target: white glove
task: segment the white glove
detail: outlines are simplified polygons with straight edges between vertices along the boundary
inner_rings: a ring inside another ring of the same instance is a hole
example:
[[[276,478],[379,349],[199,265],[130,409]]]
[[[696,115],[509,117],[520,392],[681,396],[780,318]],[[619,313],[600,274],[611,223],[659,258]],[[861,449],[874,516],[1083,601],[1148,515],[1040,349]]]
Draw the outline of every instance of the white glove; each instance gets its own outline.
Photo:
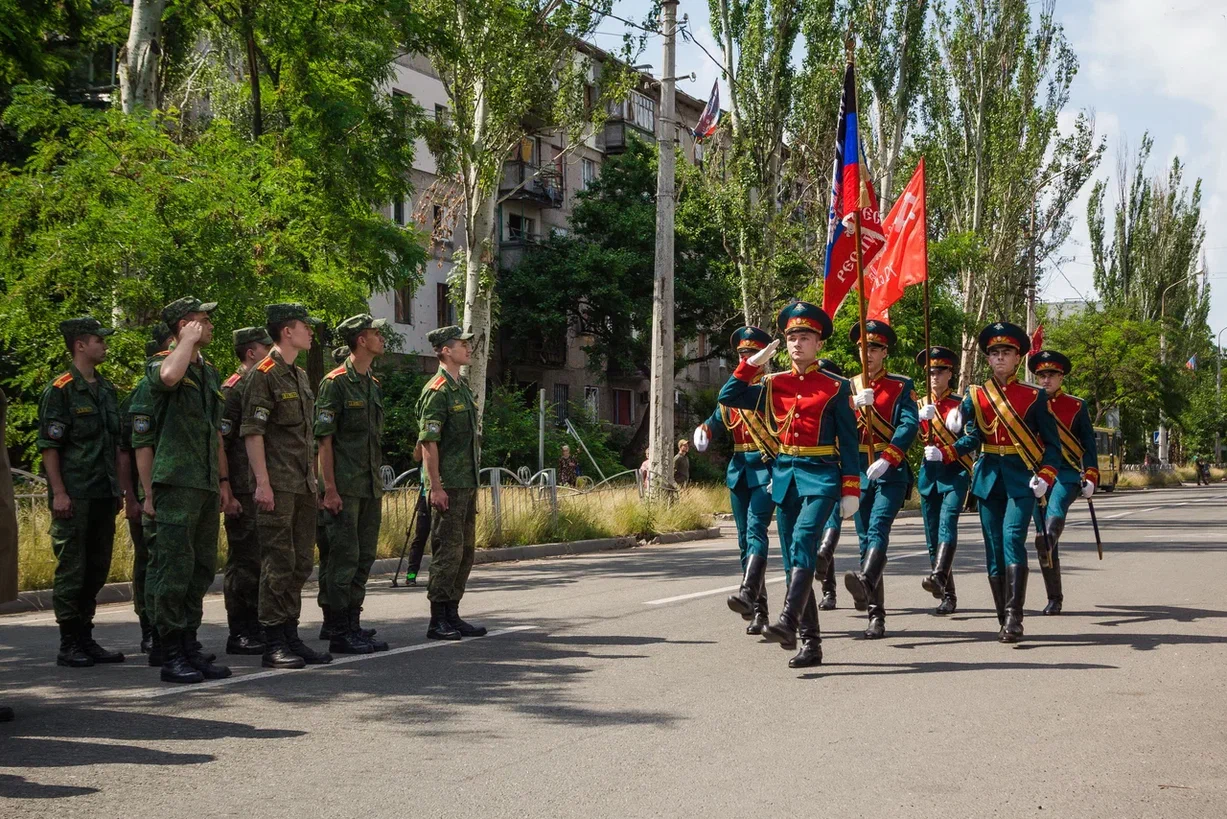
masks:
[[[708,447],[710,439],[705,425],[701,425],[695,428],[693,436],[693,440],[695,447],[698,452],[705,452]]]
[[[1033,476],[1028,484],[1032,490],[1034,495],[1037,499],[1042,498],[1047,494],[1050,484],[1042,479],[1038,476]]]
[[[769,479],[769,480],[765,487],[765,490],[768,495],[770,495],[772,490],[773,481]]]
[[[940,462],[944,460],[944,456],[940,448],[931,445],[924,448],[924,459],[927,461],[936,462]]]
[[[773,356],[780,346],[780,339],[775,339],[765,347],[748,358],[747,362],[750,366],[757,367],[762,367]]]
[[[919,409],[919,418],[923,421],[930,421],[937,415],[937,407],[933,404],[926,404]]]
[[[1089,499],[1096,491],[1096,483],[1088,479],[1083,481],[1082,486],[1082,496]]]
[[[854,404],[856,408],[861,408],[872,405],[874,401],[874,393],[872,388],[866,388],[856,393],[854,397]]]
[[[890,468],[891,464],[883,458],[878,458],[871,464],[870,464],[866,471],[867,478],[871,480],[875,480],[883,476]]]
[[[840,510],[841,518],[848,519],[857,513],[860,503],[859,496],[842,496],[840,502]]]
[[[961,433],[964,423],[963,416],[960,407],[954,407],[946,417],[946,427],[952,433],[957,434]]]

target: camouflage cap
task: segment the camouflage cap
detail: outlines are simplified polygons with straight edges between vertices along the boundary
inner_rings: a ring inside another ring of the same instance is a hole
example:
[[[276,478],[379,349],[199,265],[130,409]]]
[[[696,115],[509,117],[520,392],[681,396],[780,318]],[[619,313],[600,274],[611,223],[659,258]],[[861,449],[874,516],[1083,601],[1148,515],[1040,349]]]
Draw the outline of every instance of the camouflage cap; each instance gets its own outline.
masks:
[[[233,346],[237,347],[243,345],[255,342],[270,346],[274,344],[274,340],[270,337],[266,328],[262,327],[249,327],[238,329],[233,332]]]
[[[178,322],[190,313],[199,312],[210,313],[217,308],[217,302],[203,302],[198,298],[189,296],[180,298],[166,305],[163,309],[161,315],[162,321],[170,328],[174,328]]]
[[[300,303],[279,303],[266,305],[266,319],[269,324],[298,320],[315,327],[324,324],[323,320],[310,316],[306,307]]]
[[[93,335],[104,338],[111,335],[116,331],[112,328],[103,327],[99,321],[92,317],[87,316],[67,320],[60,323],[59,329],[66,341],[70,342],[83,335]]]
[[[433,347],[438,348],[451,341],[456,340],[466,341],[470,340],[474,337],[472,333],[464,333],[459,326],[452,325],[450,326],[442,327],[432,331],[427,335],[427,340]]]
[[[374,329],[382,331],[388,327],[388,321],[384,319],[376,319],[365,313],[349,317],[335,327],[336,332],[351,348],[361,332],[368,329]]]
[[[337,363],[342,363],[350,355],[351,351],[348,346],[339,346],[332,351],[333,360]]]

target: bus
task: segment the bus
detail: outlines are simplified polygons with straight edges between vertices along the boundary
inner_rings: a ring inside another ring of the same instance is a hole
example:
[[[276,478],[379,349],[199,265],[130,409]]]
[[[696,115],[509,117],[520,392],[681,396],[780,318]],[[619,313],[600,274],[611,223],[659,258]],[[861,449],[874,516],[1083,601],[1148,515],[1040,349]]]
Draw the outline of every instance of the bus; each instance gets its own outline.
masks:
[[[1122,440],[1119,428],[1094,426],[1093,429],[1095,434],[1101,485],[1096,489],[1109,492],[1115,489],[1122,465]]]

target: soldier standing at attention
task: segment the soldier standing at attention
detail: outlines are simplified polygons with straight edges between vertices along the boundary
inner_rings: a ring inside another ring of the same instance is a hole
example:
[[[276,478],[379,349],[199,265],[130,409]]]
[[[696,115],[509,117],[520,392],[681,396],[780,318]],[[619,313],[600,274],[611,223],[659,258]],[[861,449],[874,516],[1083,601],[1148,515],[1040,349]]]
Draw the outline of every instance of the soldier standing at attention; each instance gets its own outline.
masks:
[[[229,630],[225,653],[232,655],[262,655],[265,649],[258,614],[259,587],[261,564],[253,481],[244,439],[240,434],[246,374],[267,357],[273,343],[265,327],[248,327],[234,331],[232,338],[234,352],[240,367],[221,385],[225,403],[221,427],[229,468],[231,490],[240,505],[240,514],[225,519],[228,547],[223,590]]]
[[[911,378],[885,371],[885,360],[896,341],[895,331],[885,321],[871,320],[866,323],[868,371],[855,377],[852,384],[860,434],[861,504],[855,522],[860,546],[861,570],[845,573],[845,585],[853,597],[857,610],[868,610],[868,626],[864,634],[865,639],[879,639],[885,636],[885,613],[882,577],[886,563],[890,531],[912,483],[911,469],[905,454],[916,438],[919,427],[916,393]],[[850,338],[855,345],[860,339],[860,323],[852,325]],[[874,442],[874,461],[869,463],[869,440]]]
[[[57,560],[53,583],[53,606],[61,637],[57,665],[77,668],[124,661],[123,654],[102,648],[92,637],[97,594],[105,584],[111,563],[116,514],[120,504],[121,492],[117,473],[119,414],[115,388],[96,369],[107,357],[107,337],[115,332],[89,316],[61,322],[60,329],[72,358],[70,368],[52,381],[43,391],[39,405],[39,432],[37,441],[47,478],[52,519],[50,530],[53,550]]]
[[[389,649],[385,641],[372,639],[361,627],[360,617],[371,567],[376,557],[382,513],[383,484],[379,473],[382,462],[381,438],[384,419],[383,399],[379,382],[371,372],[373,360],[384,353],[386,320],[362,313],[342,321],[336,329],[351,351],[345,362],[327,374],[319,386],[313,432],[318,443],[323,492],[319,548],[321,553],[320,604],[330,636],[329,651],[345,654],[365,654]]]
[[[1061,614],[1063,599],[1059,546],[1069,508],[1079,495],[1090,499],[1099,483],[1097,446],[1092,422],[1084,401],[1062,391],[1063,380],[1072,368],[1070,360],[1060,352],[1044,350],[1029,358],[1028,366],[1048,396],[1048,408],[1054,419],[1061,445],[1061,462],[1056,481],[1049,491],[1045,513],[1047,538],[1037,533],[1035,540],[1037,555],[1045,585],[1048,601],[1043,613],[1048,616]],[[1042,525],[1036,513],[1036,527]]]
[[[775,507],[767,487],[771,479],[771,464],[778,448],[761,414],[755,411],[730,408],[718,404],[711,416],[694,431],[694,443],[699,452],[706,451],[710,443],[727,435],[733,439],[733,453],[726,470],[726,484],[729,490],[731,508],[737,530],[740,562],[744,578],[739,593],[729,598],[729,607],[751,621],[745,633],[758,636],[770,622],[765,584],[765,567],[768,551],[768,530]],[[773,338],[759,327],[745,326],[733,332],[730,342],[741,362],[766,347]],[[748,610],[742,612],[742,598],[753,601]]]
[[[257,526],[261,555],[259,618],[264,630],[265,650],[261,665],[276,668],[301,668],[305,665],[330,663],[332,655],[315,651],[302,641],[298,632],[303,587],[313,568],[318,503],[313,432],[314,402],[306,371],[295,363],[300,353],[311,348],[314,326],[323,322],[310,316],[303,304],[270,304],[266,309],[266,329],[275,344],[267,356],[246,377],[240,434],[244,439],[255,484],[254,499],[257,509]]]
[[[818,606],[819,610],[834,610],[837,606],[834,554],[841,535],[843,519],[840,514],[840,509],[836,506],[824,525],[819,551],[819,563],[826,566],[823,576],[815,579],[821,583],[822,596]],[[844,371],[831,359],[819,358],[817,363],[820,369],[829,374],[844,379]]]
[[[432,557],[427,595],[432,608],[427,635],[430,639],[457,640],[462,637],[486,635],[486,628],[471,625],[460,618],[459,607],[473,563],[475,547],[475,523],[480,454],[477,432],[477,409],[470,389],[460,376],[460,368],[470,362],[472,333],[464,333],[458,326],[446,326],[427,334],[440,363],[438,373],[423,388],[418,405],[419,431],[429,502],[433,510],[430,534]]]
[[[1017,381],[1016,372],[1031,341],[1022,327],[999,321],[983,329],[977,339],[993,375],[983,386],[971,385],[956,417],[947,421],[952,427],[961,429],[966,419],[965,433],[954,445],[926,446],[924,460],[949,464],[980,447],[981,453],[972,475],[971,492],[978,500],[985,545],[988,577],[1001,629],[997,638],[1004,643],[1015,643],[1023,637],[1023,617],[1028,574],[1026,544],[1036,499],[1043,498],[1055,482],[1060,463],[1060,444],[1044,390]]]
[[[957,545],[958,521],[966,500],[974,458],[967,454],[949,464],[922,460],[918,482],[921,512],[931,564],[931,574],[922,581],[922,587],[940,601],[935,613],[941,615],[953,614],[958,606],[952,570]],[[962,398],[953,394],[950,386],[957,373],[957,356],[950,348],[935,346],[917,354],[916,361],[923,369],[928,361],[928,377],[930,392],[920,402],[919,414],[922,440],[929,445],[952,445],[963,430],[957,427],[952,432],[946,425],[947,416],[961,422],[958,410]]]
[[[192,683],[231,676],[229,668],[212,664],[216,656],[205,652],[196,637],[203,615],[203,598],[215,577],[220,511],[233,515],[239,508],[229,489],[227,466],[221,435],[222,402],[219,374],[200,351],[212,341],[213,327],[210,315],[217,303],[203,303],[194,297],[183,297],[166,306],[161,315],[173,338],[171,352],[157,354],[147,363],[145,376],[153,397],[152,413],[133,412],[133,444],[142,467],[141,476],[146,488],[145,515],[157,521],[157,541],[149,559],[147,601],[161,646],[161,679],[167,682]]]
[[[844,518],[854,515],[860,502],[855,451],[856,435],[849,382],[822,372],[817,363],[817,353],[833,329],[828,315],[815,305],[796,301],[783,309],[776,320],[779,331],[786,337],[792,369],[764,376],[761,385],[756,383],[758,373],[780,345],[778,339],[740,364],[717,398],[725,406],[758,411],[766,416],[780,448],[772,469],[772,499],[776,505],[781,548],[788,551],[791,568],[786,598],[777,622],[764,629],[763,637],[789,651],[796,647],[800,636],[800,651],[788,662],[791,669],[822,664],[821,639],[813,583],[816,574],[826,574],[817,547],[822,527],[838,505]],[[757,584],[743,584],[741,606],[750,607]]]

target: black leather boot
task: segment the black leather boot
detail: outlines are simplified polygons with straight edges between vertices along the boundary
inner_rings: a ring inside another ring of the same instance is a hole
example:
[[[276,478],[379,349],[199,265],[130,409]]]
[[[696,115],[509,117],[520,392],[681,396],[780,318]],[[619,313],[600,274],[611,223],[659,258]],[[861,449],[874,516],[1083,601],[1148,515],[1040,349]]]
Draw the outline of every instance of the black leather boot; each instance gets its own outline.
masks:
[[[352,606],[348,611],[348,622],[350,630],[358,634],[365,642],[369,643],[374,651],[378,652],[387,651],[390,647],[386,641],[374,639],[376,633],[376,629],[367,629],[362,627],[360,618],[362,610],[362,606]]]
[[[945,587],[949,577],[955,550],[953,544],[946,542],[940,542],[937,547],[932,573],[922,581],[922,588],[933,595],[935,599],[941,600],[945,595]]]
[[[329,640],[329,651],[338,654],[372,654],[374,649],[357,631],[351,628],[347,611],[330,610],[324,628],[332,635]]]
[[[835,550],[840,538],[841,530],[836,528],[824,529],[818,555],[819,564],[823,563],[825,555],[825,569],[820,575],[816,574],[816,577],[821,577],[822,600],[818,605],[819,610],[834,610],[836,606],[836,593],[837,587],[835,578],[834,557]]]
[[[760,585],[760,590],[755,599],[754,614],[751,622],[746,629],[746,634],[754,636],[760,636],[764,628],[770,623],[768,607],[768,599],[765,584],[765,575]]]
[[[777,622],[766,627],[763,632],[763,637],[769,641],[777,643],[785,650],[792,650],[796,648],[796,632],[807,601],[812,599],[812,591],[814,571],[797,568],[793,568],[785,600]]]
[[[331,654],[318,652],[303,642],[298,633],[298,620],[289,620],[285,625],[284,629],[286,645],[290,651],[303,659],[307,665],[331,663],[332,658]]]
[[[92,621],[82,621],[78,644],[81,651],[96,663],[104,664],[113,663],[121,663],[125,659],[122,653],[106,649],[97,643],[92,637],[93,625]]]
[[[210,655],[205,653],[199,648],[200,644],[194,638],[194,632],[188,632],[184,634],[182,649],[188,664],[200,673],[206,679],[223,679],[231,676],[231,671],[228,667],[214,664],[213,660],[209,659]]]
[[[426,637],[430,639],[447,640],[460,640],[463,636],[451,623],[447,615],[447,603],[431,601],[431,617]]]
[[[164,662],[164,658],[161,635],[155,626],[152,631],[151,640],[151,646],[147,656],[147,662],[150,667],[161,667]]]
[[[802,668],[820,665],[822,661],[821,641],[818,617],[818,608],[812,593],[808,599],[799,622],[798,635],[800,642],[800,648],[797,654],[788,661],[789,668]]]
[[[202,655],[206,661],[212,663],[217,659],[216,654],[205,651],[202,645],[197,638],[197,632],[195,629],[185,632],[188,641],[187,646],[187,650],[193,653]]]
[[[147,615],[143,613],[139,617],[140,626],[141,630],[140,653],[147,654],[152,650],[154,630]]]
[[[486,627],[471,625],[460,618],[458,610],[459,601],[450,601],[445,604],[445,611],[447,619],[451,626],[463,637],[479,637],[484,636],[488,633]]]
[[[844,577],[846,587],[854,599],[856,610],[865,611],[869,608],[869,602],[874,596],[873,591],[876,587],[880,579],[886,563],[885,550],[872,548],[867,551],[862,563],[862,571],[854,572],[847,572]]]
[[[885,635],[884,579],[880,577],[873,589],[873,597],[867,604],[868,616],[868,625],[864,635],[864,639],[882,639]]]
[[[936,614],[941,615],[947,615],[955,613],[957,609],[957,599],[955,587],[955,582],[952,574],[949,574],[945,589],[945,591],[942,601],[936,609]]]
[[[988,579],[994,602],[997,617],[1000,627],[1004,627],[1005,619],[1005,580],[1004,576],[998,575],[989,575]]]
[[[262,655],[264,651],[264,645],[258,634],[252,631],[251,627],[252,619],[246,615],[228,614],[229,635],[225,647],[225,653],[229,655]]]
[[[1063,598],[1059,551],[1059,541],[1065,526],[1065,520],[1058,518],[1048,519],[1048,529],[1053,565],[1049,567],[1047,561],[1041,560],[1040,565],[1045,586],[1048,602],[1043,612],[1044,615],[1059,615],[1062,610]]]
[[[1016,643],[1023,637],[1023,621],[1027,581],[1029,571],[1027,565],[1011,564],[1006,567],[1006,587],[1005,622],[999,640],[1004,643]]]
[[[279,624],[275,626],[267,626],[264,630],[264,644],[265,648],[261,665],[270,668],[295,669],[303,668],[306,664],[303,658],[288,649],[284,624]]]
[[[754,614],[755,602],[763,583],[767,561],[764,556],[752,555],[747,557],[744,577],[738,592],[727,597],[727,604],[731,610],[741,615],[745,620],[751,620]]]
[[[80,642],[81,621],[76,620],[59,623],[60,637],[60,645],[56,661],[57,665],[74,668],[92,667],[96,662],[81,649]]]
[[[163,658],[160,675],[161,681],[175,683],[198,683],[204,681],[204,675],[190,664],[184,650],[184,644],[185,636],[183,632],[167,632],[160,635]]]

